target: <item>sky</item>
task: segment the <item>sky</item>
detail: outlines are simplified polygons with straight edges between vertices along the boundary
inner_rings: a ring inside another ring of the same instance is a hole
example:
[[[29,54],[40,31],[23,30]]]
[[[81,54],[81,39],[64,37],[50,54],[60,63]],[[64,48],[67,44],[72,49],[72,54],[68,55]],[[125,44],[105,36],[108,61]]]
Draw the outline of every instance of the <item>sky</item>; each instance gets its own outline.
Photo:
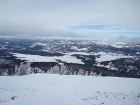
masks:
[[[0,38],[16,38],[39,39],[37,38],[46,39],[73,39],[102,39],[100,40],[109,39],[115,39],[115,38],[120,40],[129,38],[130,39],[140,39],[140,0],[0,0]]]

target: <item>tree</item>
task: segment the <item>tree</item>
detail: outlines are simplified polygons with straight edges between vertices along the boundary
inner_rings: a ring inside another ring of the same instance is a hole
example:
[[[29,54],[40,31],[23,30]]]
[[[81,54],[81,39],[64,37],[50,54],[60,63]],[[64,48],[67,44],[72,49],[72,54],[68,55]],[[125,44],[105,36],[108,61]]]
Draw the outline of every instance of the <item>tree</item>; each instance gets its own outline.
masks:
[[[88,71],[86,71],[85,76],[88,76]]]
[[[57,74],[59,73],[59,66],[57,65],[56,64],[53,68],[54,73]]]
[[[54,74],[54,70],[52,66],[49,71],[49,74]]]
[[[25,65],[23,62],[21,62],[19,68],[16,64],[15,69],[15,71],[18,70],[16,73],[18,75],[26,75],[30,74],[31,66],[30,68],[30,63],[28,61]]]
[[[47,74],[50,74],[50,70],[49,71],[48,69]]]
[[[19,66],[15,65],[15,75],[18,71],[18,67]]]
[[[77,75],[76,71],[74,71],[73,75]]]
[[[84,70],[83,69],[79,69],[78,75],[83,75],[84,74]]]
[[[47,73],[54,74],[58,74],[59,72],[59,67],[60,66],[56,65],[55,66],[50,68],[50,71],[49,69]]]
[[[71,71],[70,74],[71,75],[73,75]]]
[[[94,76],[93,70],[92,72],[91,70],[90,76]]]
[[[6,70],[3,72],[2,71],[2,76],[8,76],[8,69]]]
[[[70,72],[64,64],[62,64],[60,70],[60,74],[63,75],[70,75]]]
[[[97,76],[96,73],[93,73],[93,70],[90,74],[90,76]]]

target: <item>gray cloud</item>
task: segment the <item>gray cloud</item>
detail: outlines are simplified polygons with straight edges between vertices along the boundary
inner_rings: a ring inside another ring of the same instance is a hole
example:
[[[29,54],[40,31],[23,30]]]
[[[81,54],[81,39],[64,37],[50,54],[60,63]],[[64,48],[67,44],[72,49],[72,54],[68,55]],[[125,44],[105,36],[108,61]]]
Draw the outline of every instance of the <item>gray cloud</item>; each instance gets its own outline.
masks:
[[[122,36],[118,36],[120,37],[112,38],[111,39],[111,40],[123,42],[132,43],[140,43],[140,36],[134,37]]]
[[[139,33],[140,31],[140,16],[139,12],[140,8],[140,1],[138,0],[83,0],[1,0],[0,3],[0,35],[4,36],[11,36],[17,38],[32,38],[32,36],[35,38],[43,37],[49,38],[47,37],[60,38],[58,37],[67,38],[82,38],[90,38],[88,39],[95,38],[103,38],[113,36],[114,34],[109,32],[115,31],[113,29],[113,28],[117,28],[122,29],[117,31],[129,31],[135,32],[136,28]],[[87,24],[114,25],[103,30],[74,30],[67,27],[69,26],[83,25]]]
[[[135,43],[140,43],[140,37],[132,37],[128,39],[128,42]]]

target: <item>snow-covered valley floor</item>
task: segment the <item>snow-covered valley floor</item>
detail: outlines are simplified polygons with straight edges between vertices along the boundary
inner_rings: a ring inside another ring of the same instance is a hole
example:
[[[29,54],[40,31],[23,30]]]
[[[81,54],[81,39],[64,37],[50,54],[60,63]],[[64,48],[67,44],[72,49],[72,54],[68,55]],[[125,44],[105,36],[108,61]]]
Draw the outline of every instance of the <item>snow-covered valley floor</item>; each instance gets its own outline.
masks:
[[[140,105],[140,79],[125,78],[111,77],[99,77],[89,76],[67,75],[45,74],[31,74],[33,75],[17,76],[1,76],[0,79],[0,105]]]

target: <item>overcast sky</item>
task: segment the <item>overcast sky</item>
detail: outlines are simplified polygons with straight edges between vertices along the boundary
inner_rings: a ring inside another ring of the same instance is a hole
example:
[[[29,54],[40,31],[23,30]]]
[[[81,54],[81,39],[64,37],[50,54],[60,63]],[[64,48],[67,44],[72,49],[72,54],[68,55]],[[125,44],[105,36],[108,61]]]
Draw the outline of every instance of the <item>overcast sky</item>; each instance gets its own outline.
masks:
[[[63,39],[61,38],[74,39],[105,39],[115,37],[140,37],[140,0],[0,0],[0,37],[24,38],[31,38],[29,39],[38,38],[43,38],[41,39],[48,38],[58,38]]]

